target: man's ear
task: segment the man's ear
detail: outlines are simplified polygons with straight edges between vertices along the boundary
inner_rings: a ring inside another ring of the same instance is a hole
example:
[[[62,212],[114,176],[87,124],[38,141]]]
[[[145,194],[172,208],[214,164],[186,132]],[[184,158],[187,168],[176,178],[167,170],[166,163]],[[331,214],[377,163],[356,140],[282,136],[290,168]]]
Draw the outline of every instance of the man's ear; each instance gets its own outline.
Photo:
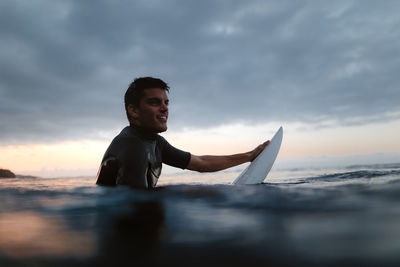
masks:
[[[139,117],[139,108],[137,106],[130,104],[128,104],[127,109],[129,116],[133,118],[134,119],[138,119]]]

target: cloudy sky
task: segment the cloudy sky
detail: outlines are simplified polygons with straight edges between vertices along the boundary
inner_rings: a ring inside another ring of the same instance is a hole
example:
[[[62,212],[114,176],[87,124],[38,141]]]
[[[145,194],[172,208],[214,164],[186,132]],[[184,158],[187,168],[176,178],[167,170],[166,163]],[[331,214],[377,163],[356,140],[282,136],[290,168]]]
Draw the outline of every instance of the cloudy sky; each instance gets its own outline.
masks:
[[[280,125],[284,125],[286,142],[282,157],[307,159],[321,155],[338,155],[400,153],[400,144],[396,134],[400,129],[400,1],[281,1],[264,0],[260,1],[151,1],[111,1],[1,0],[0,5],[0,140],[0,166],[12,168],[20,172],[35,171],[44,175],[51,170],[92,170],[96,168],[109,142],[126,124],[122,96],[131,81],[139,76],[154,76],[164,79],[171,87],[169,132],[165,135],[175,146],[194,152],[203,153],[202,148],[209,146],[221,153],[250,148],[271,135]],[[72,159],[76,153],[85,156],[77,161]]]

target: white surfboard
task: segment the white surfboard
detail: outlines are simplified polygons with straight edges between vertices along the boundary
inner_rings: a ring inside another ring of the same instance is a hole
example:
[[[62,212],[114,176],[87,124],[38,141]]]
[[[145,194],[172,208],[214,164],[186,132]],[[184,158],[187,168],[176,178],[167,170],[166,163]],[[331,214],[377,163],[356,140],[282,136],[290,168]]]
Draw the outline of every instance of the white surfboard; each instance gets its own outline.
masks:
[[[258,184],[262,183],[268,174],[272,167],[280,149],[281,144],[283,136],[283,129],[281,126],[279,129],[270,141],[270,143],[251,163],[234,181],[233,184]]]

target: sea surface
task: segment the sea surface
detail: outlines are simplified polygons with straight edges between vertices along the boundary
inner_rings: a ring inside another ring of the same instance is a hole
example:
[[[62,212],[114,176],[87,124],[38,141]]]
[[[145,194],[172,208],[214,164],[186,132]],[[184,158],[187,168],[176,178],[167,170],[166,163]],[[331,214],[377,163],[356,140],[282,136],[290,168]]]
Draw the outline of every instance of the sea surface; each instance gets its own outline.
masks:
[[[0,266],[216,266],[400,266],[400,164],[347,166],[338,168],[273,169],[262,185],[230,185],[239,171],[229,171],[212,174],[199,174],[187,172],[162,176],[155,191],[136,190],[121,186],[115,187],[96,187],[94,177],[0,179]]]

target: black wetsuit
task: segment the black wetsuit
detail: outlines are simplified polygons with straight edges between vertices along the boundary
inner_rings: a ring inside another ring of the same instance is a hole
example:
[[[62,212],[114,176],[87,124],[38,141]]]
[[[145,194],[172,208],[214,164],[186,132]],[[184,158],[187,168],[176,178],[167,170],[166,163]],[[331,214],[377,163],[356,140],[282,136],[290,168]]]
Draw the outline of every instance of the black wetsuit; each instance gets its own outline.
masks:
[[[148,133],[142,129],[134,126],[128,126],[123,129],[119,135],[115,137],[105,153],[97,177],[97,184],[104,185],[113,185],[120,184],[127,185],[138,188],[154,188],[161,173],[162,163],[185,169],[190,161],[190,153],[182,151],[172,146],[162,137],[156,134]]]

